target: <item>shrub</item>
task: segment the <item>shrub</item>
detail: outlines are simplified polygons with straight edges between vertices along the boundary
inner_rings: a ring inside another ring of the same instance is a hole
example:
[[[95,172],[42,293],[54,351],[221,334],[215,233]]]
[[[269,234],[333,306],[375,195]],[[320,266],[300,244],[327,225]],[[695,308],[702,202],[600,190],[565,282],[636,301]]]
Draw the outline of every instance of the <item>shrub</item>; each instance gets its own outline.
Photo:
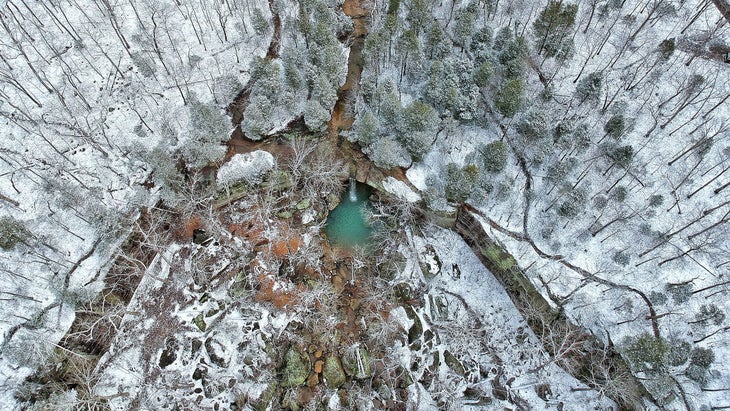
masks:
[[[693,287],[691,283],[687,283],[685,284],[667,284],[665,288],[666,288],[667,292],[671,295],[673,300],[676,304],[680,304],[688,301],[691,295]]]
[[[0,247],[4,250],[12,250],[18,243],[25,242],[32,234],[27,230],[22,222],[10,216],[2,216],[0,219]]]
[[[661,55],[662,59],[668,60],[674,52],[676,47],[676,43],[674,38],[664,40],[659,44],[658,49]]]
[[[698,347],[698,348],[693,349],[691,353],[690,364],[696,366],[701,367],[707,369],[714,362],[715,358],[714,352],[710,349]]]
[[[708,381],[707,370],[706,368],[701,367],[694,365],[690,365],[687,369],[685,373],[688,378],[696,382],[702,386],[706,385]]]
[[[672,366],[680,366],[686,363],[690,356],[691,346],[688,342],[680,340],[673,340],[669,342],[669,350],[667,354],[667,363]]]
[[[641,370],[656,370],[662,367],[664,363],[666,355],[669,349],[666,341],[662,338],[657,338],[647,332],[638,336],[628,337],[624,343],[624,349],[626,357],[632,367]]]
[[[625,123],[623,115],[619,114],[616,114],[608,120],[604,127],[604,131],[609,135],[617,139],[619,139],[625,130]]]
[[[490,173],[500,173],[506,167],[507,157],[507,147],[503,141],[494,141],[480,148],[479,151],[482,157],[484,170]]]
[[[496,108],[499,113],[506,117],[512,117],[520,110],[523,104],[523,88],[524,88],[522,80],[518,79],[511,79],[497,93],[494,103]]]

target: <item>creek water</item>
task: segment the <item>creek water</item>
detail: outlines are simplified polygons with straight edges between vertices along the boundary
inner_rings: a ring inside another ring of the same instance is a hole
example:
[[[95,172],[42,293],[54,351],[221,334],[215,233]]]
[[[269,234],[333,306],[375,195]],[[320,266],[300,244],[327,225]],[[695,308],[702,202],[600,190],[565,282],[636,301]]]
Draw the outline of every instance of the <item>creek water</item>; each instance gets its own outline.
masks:
[[[343,193],[339,204],[328,216],[325,231],[330,244],[343,247],[353,247],[359,245],[367,245],[372,229],[366,220],[364,212],[368,206],[371,189],[366,185],[351,180],[348,190]]]

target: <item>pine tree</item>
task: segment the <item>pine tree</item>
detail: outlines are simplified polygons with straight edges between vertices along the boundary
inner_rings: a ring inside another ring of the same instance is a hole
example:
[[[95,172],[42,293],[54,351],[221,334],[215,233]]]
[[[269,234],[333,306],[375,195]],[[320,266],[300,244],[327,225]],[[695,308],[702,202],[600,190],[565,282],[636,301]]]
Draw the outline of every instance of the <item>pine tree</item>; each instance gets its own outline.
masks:
[[[415,101],[406,107],[403,112],[403,127],[399,130],[400,140],[409,153],[415,161],[420,161],[425,154],[429,151],[431,145],[434,141],[439,121],[436,111],[429,104],[419,101]]]
[[[479,148],[479,152],[482,158],[483,169],[490,173],[499,173],[503,171],[506,166],[508,152],[507,151],[507,147],[505,143],[501,141],[495,141]]]
[[[575,18],[578,8],[576,4],[565,4],[560,0],[551,0],[541,12],[538,18],[533,24],[533,33],[535,37],[537,53],[546,57],[554,57],[559,60],[564,60],[572,54],[573,49],[572,30],[575,22]]]
[[[17,244],[25,241],[30,237],[30,233],[22,222],[10,216],[2,216],[0,219],[0,248],[7,251],[13,249]]]
[[[624,119],[623,115],[617,114],[610,118],[604,127],[604,131],[609,135],[617,139],[621,137],[625,130],[625,126]]]
[[[521,79],[512,79],[503,85],[495,97],[494,104],[499,113],[506,117],[512,117],[522,108],[523,102],[523,84]]]
[[[448,163],[446,171],[446,184],[445,189],[447,200],[459,203],[466,201],[474,190],[479,179],[479,170],[475,165],[469,164],[461,168],[454,163]]]
[[[576,87],[575,95],[581,103],[588,101],[596,104],[600,99],[603,83],[603,75],[599,72],[594,72],[580,79]]]

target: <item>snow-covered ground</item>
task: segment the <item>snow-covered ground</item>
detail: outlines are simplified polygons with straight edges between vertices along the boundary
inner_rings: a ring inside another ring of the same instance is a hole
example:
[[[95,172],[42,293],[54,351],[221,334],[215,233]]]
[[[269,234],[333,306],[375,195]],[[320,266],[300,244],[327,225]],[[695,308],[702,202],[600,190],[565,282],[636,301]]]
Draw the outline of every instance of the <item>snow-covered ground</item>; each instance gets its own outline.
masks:
[[[229,121],[222,112],[247,80],[250,60],[265,54],[269,36],[254,34],[249,10],[259,9],[265,18],[270,15],[267,2],[249,3],[247,7],[210,2],[197,3],[172,1],[107,3],[85,1],[60,1],[19,5],[6,2],[0,15],[4,25],[0,33],[0,117],[3,136],[0,140],[0,214],[21,221],[31,235],[11,250],[2,250],[2,275],[0,372],[2,409],[14,409],[13,391],[34,368],[43,363],[73,321],[73,310],[93,300],[103,285],[105,271],[141,207],[154,204],[157,190],[165,184],[175,151],[184,151],[189,163],[223,153],[220,143],[228,138]],[[202,136],[197,122],[223,121],[221,134]],[[144,182],[155,182],[151,189],[144,188]],[[185,150],[196,145],[202,152]]]

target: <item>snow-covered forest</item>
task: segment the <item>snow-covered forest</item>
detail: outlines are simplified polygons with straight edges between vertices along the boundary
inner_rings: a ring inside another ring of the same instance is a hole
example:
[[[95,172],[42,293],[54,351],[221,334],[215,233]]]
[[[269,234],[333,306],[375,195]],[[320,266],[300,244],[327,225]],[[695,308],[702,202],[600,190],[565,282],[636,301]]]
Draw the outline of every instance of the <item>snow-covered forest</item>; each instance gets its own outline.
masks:
[[[455,0],[451,1],[227,0],[3,0],[0,4],[0,332],[0,409],[218,409],[637,409],[710,410],[730,408],[729,336],[730,202],[730,5],[724,0]],[[354,178],[375,188],[366,215],[373,232],[369,245],[346,250],[328,242],[322,227]],[[528,300],[518,298],[500,272],[524,277]],[[457,226],[468,217],[488,245],[481,248]]]

